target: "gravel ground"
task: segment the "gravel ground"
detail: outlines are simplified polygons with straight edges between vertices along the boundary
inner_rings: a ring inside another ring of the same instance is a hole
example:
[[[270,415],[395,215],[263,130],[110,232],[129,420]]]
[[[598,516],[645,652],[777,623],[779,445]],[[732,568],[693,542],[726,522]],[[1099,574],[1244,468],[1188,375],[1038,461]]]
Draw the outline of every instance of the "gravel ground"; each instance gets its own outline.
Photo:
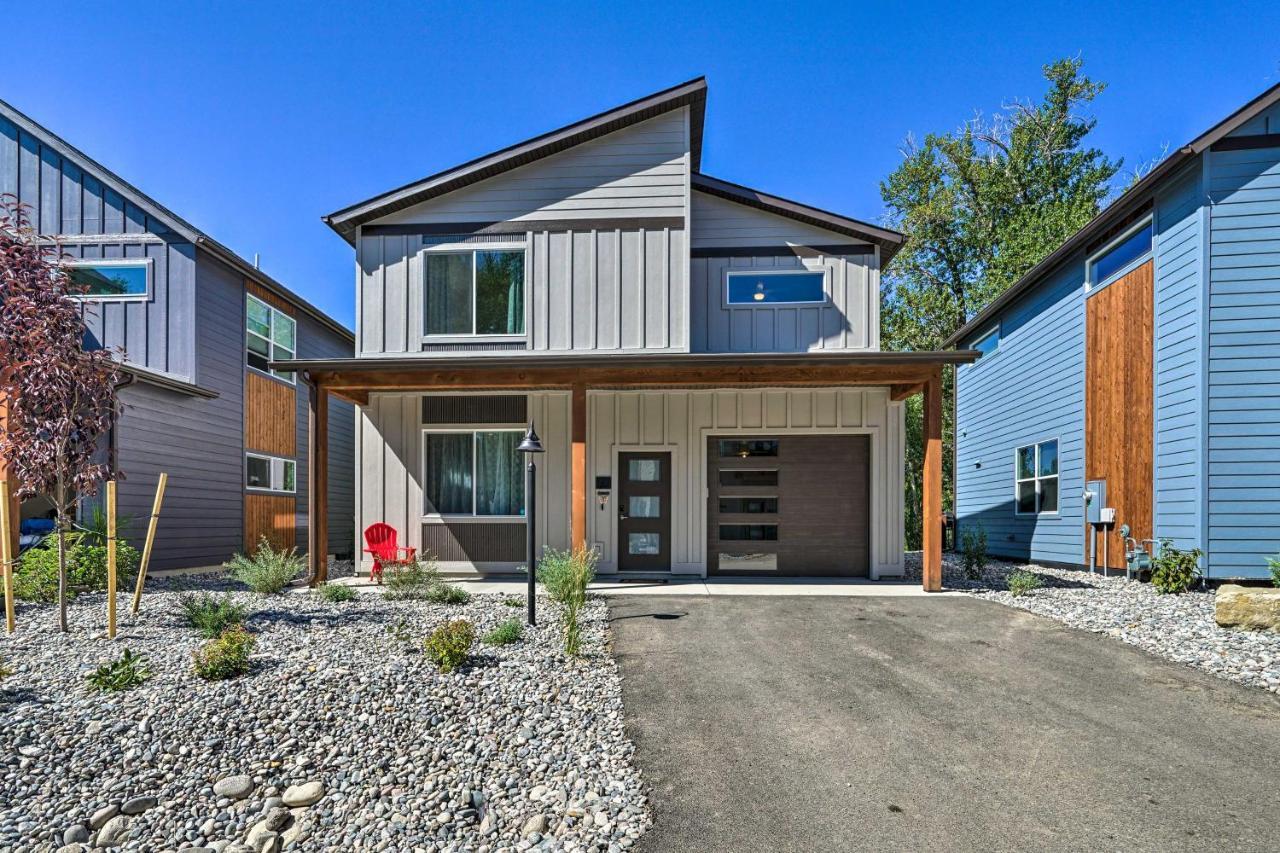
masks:
[[[449,619],[471,619],[480,635],[523,612],[495,596],[476,596],[460,607],[389,601],[365,592],[352,602],[331,605],[308,593],[266,597],[232,593],[254,611],[246,624],[259,640],[249,676],[210,684],[191,673],[191,654],[203,641],[179,623],[177,588],[241,588],[204,576],[155,583],[136,623],[124,617],[115,643],[103,639],[105,596],[84,595],[70,606],[71,634],[56,633],[52,606],[21,606],[17,634],[0,640],[0,652],[17,671],[0,690],[0,851],[85,850],[88,842],[112,841],[125,851],[218,850],[228,853],[269,850],[513,851],[518,850],[619,851],[630,847],[649,825],[648,806],[624,731],[619,675],[609,652],[606,605],[595,598],[585,608],[584,657],[570,660],[559,651],[559,619],[554,604],[541,599],[542,624],[516,644],[495,648],[477,643],[468,667],[443,675],[422,655],[421,639]],[[146,655],[154,677],[134,690],[108,695],[88,691],[84,676],[97,665],[117,658],[125,647]]]
[[[1219,627],[1214,620],[1214,590],[1161,595],[1149,584],[1087,572],[992,560],[978,581],[964,579],[958,555],[946,554],[944,558],[944,585],[983,598],[1043,615],[1077,628],[1111,636],[1177,663],[1197,667],[1224,679],[1280,693],[1280,634]],[[1006,575],[1019,567],[1037,574],[1045,585],[1041,589],[1016,597],[1007,590]],[[918,580],[921,565],[918,552],[907,556],[907,575]]]

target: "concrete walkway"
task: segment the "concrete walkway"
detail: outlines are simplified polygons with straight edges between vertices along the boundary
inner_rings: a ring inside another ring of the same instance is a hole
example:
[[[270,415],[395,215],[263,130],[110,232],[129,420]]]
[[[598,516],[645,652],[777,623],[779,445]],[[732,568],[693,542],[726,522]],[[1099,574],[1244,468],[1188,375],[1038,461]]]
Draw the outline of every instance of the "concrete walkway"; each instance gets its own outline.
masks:
[[[968,597],[734,597],[713,595],[659,598],[615,597],[610,600],[615,651],[621,668],[628,730],[637,747],[636,759],[651,789],[656,825],[638,844],[639,853],[742,851],[1264,851],[1277,849],[1276,815],[1280,812],[1280,699],[1159,659],[1115,640],[1070,629],[1052,620]]]
[[[591,585],[591,592],[605,595],[748,596],[786,597],[791,596],[849,597],[934,597],[960,595],[954,592],[926,593],[918,582],[880,581],[822,578],[748,579],[705,579],[695,578],[665,581],[621,581],[606,578]],[[525,579],[482,580],[470,578],[446,578],[450,582],[476,594],[488,593],[523,595],[527,588]],[[370,583],[367,577],[333,579],[334,584],[352,585],[362,589],[380,591],[384,588]]]

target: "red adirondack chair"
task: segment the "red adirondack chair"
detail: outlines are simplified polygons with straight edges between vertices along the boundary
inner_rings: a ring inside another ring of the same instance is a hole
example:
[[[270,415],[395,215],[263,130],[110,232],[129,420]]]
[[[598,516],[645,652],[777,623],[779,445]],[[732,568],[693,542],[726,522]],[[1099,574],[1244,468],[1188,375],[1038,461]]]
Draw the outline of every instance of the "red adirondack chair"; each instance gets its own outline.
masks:
[[[398,535],[396,529],[385,523],[379,522],[369,526],[363,534],[367,545],[363,552],[374,557],[370,578],[378,583],[382,583],[384,563],[398,563],[413,560],[416,556],[416,548],[398,546]]]

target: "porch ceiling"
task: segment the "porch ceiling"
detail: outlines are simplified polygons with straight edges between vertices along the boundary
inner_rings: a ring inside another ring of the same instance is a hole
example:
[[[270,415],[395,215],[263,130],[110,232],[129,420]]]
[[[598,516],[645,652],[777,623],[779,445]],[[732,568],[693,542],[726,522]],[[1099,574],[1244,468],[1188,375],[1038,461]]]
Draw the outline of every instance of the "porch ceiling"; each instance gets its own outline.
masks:
[[[493,390],[602,388],[856,385],[893,386],[895,400],[914,392],[944,365],[970,363],[980,355],[974,350],[934,352],[870,352],[755,354],[622,353],[489,355],[469,353],[464,357],[415,356],[400,358],[360,358],[278,361],[271,365],[278,369],[304,372],[310,381],[339,397],[363,404],[372,392],[451,390]]]

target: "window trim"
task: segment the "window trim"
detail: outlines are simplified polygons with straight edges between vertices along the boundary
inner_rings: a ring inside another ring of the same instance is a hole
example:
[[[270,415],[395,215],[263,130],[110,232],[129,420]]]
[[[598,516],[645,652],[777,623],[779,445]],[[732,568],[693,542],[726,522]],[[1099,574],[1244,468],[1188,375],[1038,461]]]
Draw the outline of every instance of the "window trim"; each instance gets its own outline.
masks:
[[[256,367],[249,362],[248,335],[252,335],[257,339],[266,341],[269,353],[268,361],[274,361],[274,348],[278,346],[282,349],[289,349],[291,359],[297,357],[298,337],[298,319],[288,314],[246,290],[245,295],[244,332],[246,336],[243,345],[246,368],[258,374],[295,386],[297,381],[296,372],[287,372],[287,375],[279,375],[275,372]],[[253,300],[267,309],[271,320],[271,328],[270,337],[265,339],[259,334],[248,327],[248,310],[249,300]],[[276,344],[274,340],[275,320],[277,315],[288,318],[294,325],[294,345],[292,349]]]
[[[722,297],[724,307],[731,310],[746,309],[755,310],[810,306],[824,306],[832,304],[832,299],[828,285],[830,278],[829,271],[825,266],[820,269],[800,268],[768,269],[732,268],[726,270],[724,280]],[[748,303],[732,302],[730,298],[730,281],[735,276],[801,275],[800,274],[821,275],[823,296],[821,300],[794,301],[788,302],[759,302],[753,301]]]
[[[141,294],[109,295],[81,294],[72,294],[74,298],[86,302],[143,302],[152,300],[154,285],[154,258],[148,258],[72,259],[64,262],[65,268],[112,267],[144,267],[146,282],[146,291]]]
[[[251,493],[285,495],[297,495],[297,461],[293,458],[277,456],[253,451],[246,451],[245,456],[243,481],[245,490]],[[280,462],[281,488],[248,485],[248,460],[251,458],[268,462],[273,484],[276,471],[274,463]],[[290,490],[283,487],[286,478],[284,473],[286,465],[294,465],[294,487]]]
[[[1091,293],[1102,289],[1128,274],[1154,257],[1154,252],[1156,239],[1153,214],[1150,213],[1137,221],[1103,246],[1088,256],[1085,261],[1085,276],[1086,292]],[[1152,228],[1151,246],[1127,264],[1102,281],[1094,281],[1095,263],[1129,238],[1148,227]]]
[[[433,523],[454,522],[525,522],[527,517],[527,495],[526,500],[526,514],[508,515],[477,515],[477,462],[478,456],[476,442],[479,433],[509,432],[523,435],[528,426],[511,424],[451,424],[447,426],[421,427],[421,458],[420,469],[422,501],[420,521]],[[471,513],[430,513],[426,511],[427,456],[427,437],[432,434],[472,435],[472,491]],[[523,492],[524,485],[523,480],[520,486]]]
[[[1061,458],[1059,450],[1058,463],[1058,473],[1051,475],[1040,475],[1040,447],[1053,442],[1060,450],[1061,444],[1058,436],[1017,446],[1014,450],[1013,471],[1013,507],[1015,517],[1059,516],[1061,504]],[[1059,483],[1058,499],[1054,511],[1040,511],[1040,482],[1049,479],[1054,479]],[[1035,482],[1036,511],[1027,513],[1020,511],[1018,505],[1018,488],[1020,483]],[[1018,478],[1018,459],[1020,451],[1029,447],[1035,447],[1035,456],[1033,464],[1033,476],[1029,478]]]
[[[421,267],[422,339],[437,342],[459,339],[471,342],[493,339],[506,341],[527,339],[530,322],[529,278],[528,265],[529,256],[528,247],[525,243],[483,244],[441,244],[424,248],[424,259]],[[476,329],[478,314],[476,277],[477,273],[476,252],[520,252],[523,257],[522,269],[524,274],[521,282],[524,313],[522,324],[525,331],[517,333],[479,333]],[[472,255],[471,274],[471,289],[472,293],[471,308],[472,332],[427,333],[428,312],[426,255],[450,255]]]

